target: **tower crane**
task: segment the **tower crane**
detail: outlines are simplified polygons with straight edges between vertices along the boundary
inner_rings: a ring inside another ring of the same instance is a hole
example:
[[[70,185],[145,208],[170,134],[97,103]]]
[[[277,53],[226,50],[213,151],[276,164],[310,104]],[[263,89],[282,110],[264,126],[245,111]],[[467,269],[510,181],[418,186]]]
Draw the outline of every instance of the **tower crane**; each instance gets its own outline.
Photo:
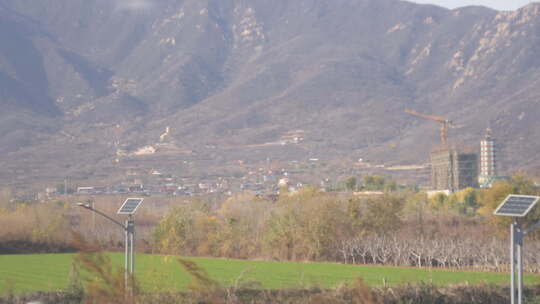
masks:
[[[419,113],[409,109],[406,109],[404,112],[415,116],[434,121],[441,123],[440,131],[440,135],[441,145],[444,147],[448,146],[447,145],[447,139],[448,129],[453,126],[453,124],[451,120],[445,118],[440,116],[430,115]]]

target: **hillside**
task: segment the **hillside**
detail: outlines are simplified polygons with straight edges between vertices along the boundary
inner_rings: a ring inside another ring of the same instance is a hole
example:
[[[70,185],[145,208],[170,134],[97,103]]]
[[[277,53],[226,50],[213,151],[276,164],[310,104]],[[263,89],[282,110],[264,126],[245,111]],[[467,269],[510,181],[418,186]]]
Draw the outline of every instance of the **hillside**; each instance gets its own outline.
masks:
[[[114,172],[119,156],[128,155],[147,145],[155,145],[166,128],[171,127],[165,141],[170,151],[177,151],[179,161],[185,153],[213,160],[320,157],[325,159],[362,158],[392,164],[424,163],[430,150],[438,142],[438,125],[403,113],[405,108],[447,116],[462,127],[450,132],[450,139],[457,144],[475,147],[487,126],[491,126],[503,149],[502,159],[507,170],[538,168],[540,143],[534,141],[540,134],[536,118],[540,113],[540,60],[537,55],[540,45],[540,4],[531,4],[515,12],[499,12],[483,7],[467,7],[454,10],[394,0],[300,0],[296,1],[170,0],[0,0],[0,40],[9,42],[0,45],[0,165],[6,169],[2,179],[36,177],[46,179],[74,175],[99,177],[98,172]],[[289,132],[299,130],[304,135],[301,144],[278,147],[263,144],[279,142]]]

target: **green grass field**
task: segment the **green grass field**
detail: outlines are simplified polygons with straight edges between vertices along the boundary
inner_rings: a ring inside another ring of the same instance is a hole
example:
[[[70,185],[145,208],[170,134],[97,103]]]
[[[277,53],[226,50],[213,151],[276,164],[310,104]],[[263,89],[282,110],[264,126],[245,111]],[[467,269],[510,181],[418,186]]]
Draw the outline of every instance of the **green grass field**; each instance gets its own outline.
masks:
[[[189,258],[207,271],[210,277],[229,287],[237,281],[246,283],[255,281],[260,283],[260,288],[271,289],[318,286],[323,287],[334,287],[343,282],[351,281],[361,276],[368,285],[382,285],[383,280],[392,285],[407,283],[424,282],[442,285],[467,282],[472,284],[485,283],[506,284],[509,280],[509,274],[497,273],[465,272],[408,268],[345,265],[337,264],[248,261],[206,258]],[[17,293],[32,291],[48,291],[64,289],[67,285],[73,254],[44,254],[40,255],[0,255],[0,295],[10,291]],[[183,271],[176,257],[138,254],[136,258],[136,274],[143,288],[149,291],[183,290],[190,281],[189,275]],[[540,284],[540,275],[525,275],[526,284]],[[113,263],[118,266],[123,265],[123,254],[110,254]]]

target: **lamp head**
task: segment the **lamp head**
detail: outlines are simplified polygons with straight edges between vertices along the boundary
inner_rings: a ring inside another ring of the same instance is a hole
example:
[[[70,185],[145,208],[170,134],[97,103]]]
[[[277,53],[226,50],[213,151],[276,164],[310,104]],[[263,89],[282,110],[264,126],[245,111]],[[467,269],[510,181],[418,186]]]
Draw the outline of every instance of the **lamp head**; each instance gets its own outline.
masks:
[[[82,203],[81,202],[77,203],[77,205],[86,209],[91,209],[90,204],[86,203]]]

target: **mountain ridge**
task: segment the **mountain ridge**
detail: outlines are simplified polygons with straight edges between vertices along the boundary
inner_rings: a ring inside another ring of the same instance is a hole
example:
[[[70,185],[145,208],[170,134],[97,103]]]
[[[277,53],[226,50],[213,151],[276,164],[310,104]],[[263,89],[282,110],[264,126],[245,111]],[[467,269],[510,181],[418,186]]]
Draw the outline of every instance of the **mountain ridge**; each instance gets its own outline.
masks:
[[[62,167],[67,161],[71,170],[90,173],[85,163],[111,168],[118,150],[132,150],[155,143],[165,128],[170,127],[172,140],[178,146],[211,157],[216,153],[205,148],[209,143],[225,151],[228,146],[246,146],[276,141],[288,131],[300,129],[306,133],[303,153],[326,157],[359,156],[380,162],[401,163],[423,162],[438,139],[437,124],[403,114],[405,108],[447,116],[465,127],[451,132],[450,136],[457,144],[476,145],[489,125],[503,144],[503,160],[508,171],[529,167],[538,168],[540,164],[535,152],[540,146],[531,140],[540,133],[534,117],[538,115],[540,61],[535,55],[540,47],[540,4],[531,4],[517,11],[501,12],[482,7],[468,7],[451,10],[439,7],[392,0],[334,1],[313,0],[268,2],[264,1],[170,1],[130,0],[60,1],[0,0],[0,19],[10,30],[0,31],[0,38],[13,42],[0,48],[0,103],[5,110],[0,116],[2,163],[51,163],[44,155],[60,153],[53,167]],[[25,113],[27,123],[16,125],[20,113]],[[294,147],[289,157],[302,157]],[[265,157],[276,157],[272,151]]]

